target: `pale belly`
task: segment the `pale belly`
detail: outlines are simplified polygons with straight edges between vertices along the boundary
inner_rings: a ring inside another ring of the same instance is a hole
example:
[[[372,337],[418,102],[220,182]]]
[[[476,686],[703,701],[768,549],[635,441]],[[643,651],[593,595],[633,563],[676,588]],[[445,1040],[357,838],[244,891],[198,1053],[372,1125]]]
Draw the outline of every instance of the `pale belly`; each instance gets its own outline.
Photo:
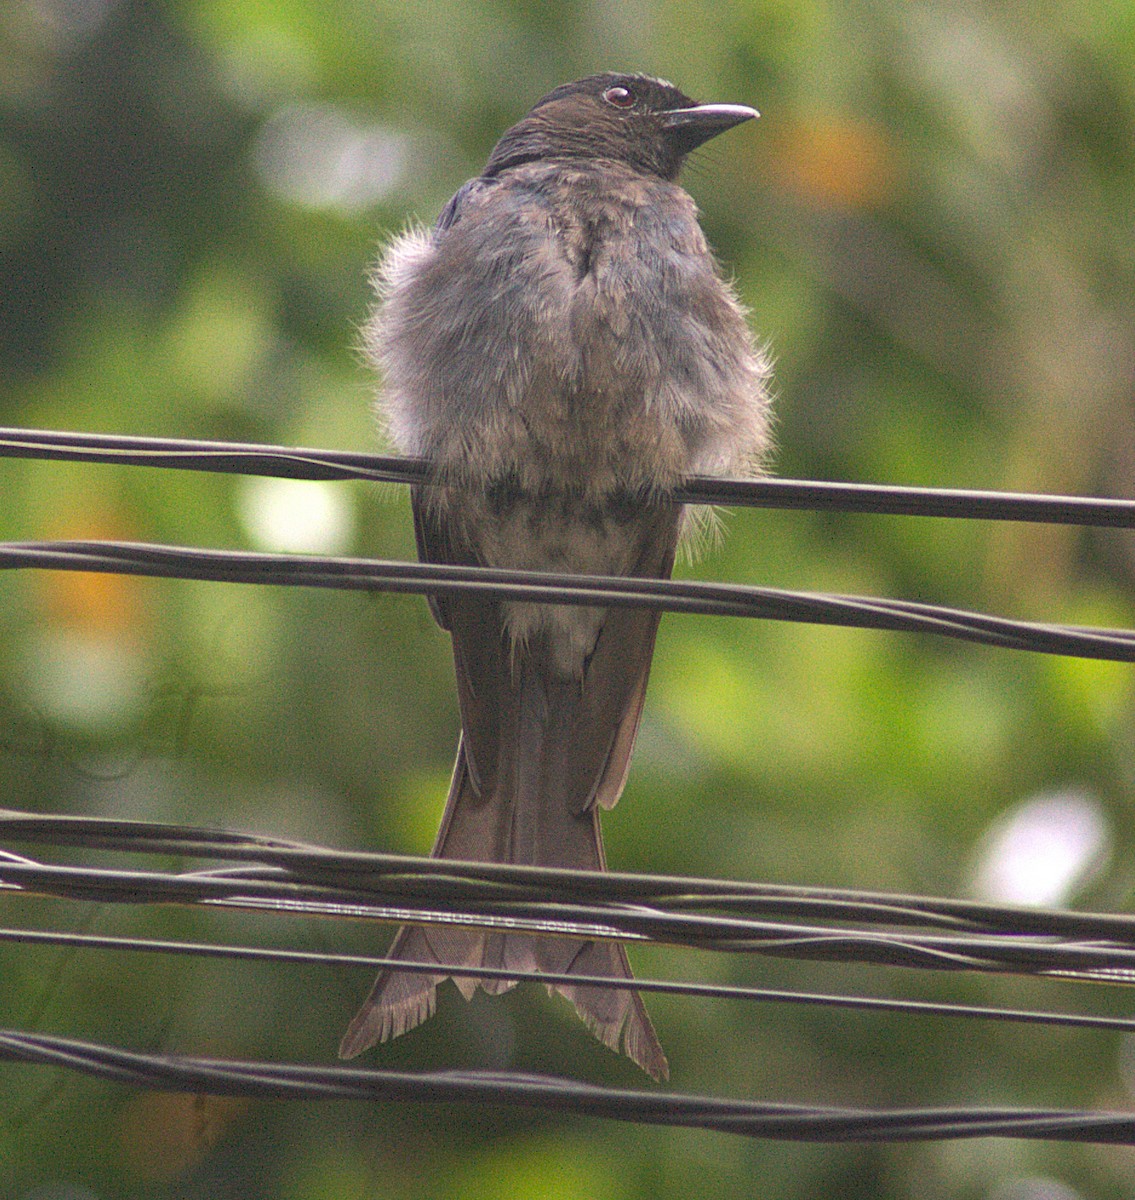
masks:
[[[641,555],[644,531],[640,503],[620,492],[599,501],[576,494],[550,491],[538,497],[524,495],[502,498],[491,493],[469,498],[472,510],[465,512],[466,528],[473,534],[481,561],[493,567],[587,575],[630,575]],[[530,645],[540,639],[547,647],[551,667],[561,676],[579,678],[598,638],[605,616],[604,608],[512,602],[505,605],[506,627],[515,644]]]

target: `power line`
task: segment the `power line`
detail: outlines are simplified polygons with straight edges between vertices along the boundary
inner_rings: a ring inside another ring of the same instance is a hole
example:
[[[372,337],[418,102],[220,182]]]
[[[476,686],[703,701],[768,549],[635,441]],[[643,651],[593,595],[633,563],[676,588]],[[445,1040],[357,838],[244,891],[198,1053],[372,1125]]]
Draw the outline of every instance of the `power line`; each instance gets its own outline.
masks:
[[[430,563],[287,555],[109,541],[0,543],[0,570],[30,568],[102,572],[235,583],[424,594],[459,593],[542,603],[648,607],[675,613],[767,619],[913,633],[927,633],[996,647],[1115,661],[1135,661],[1135,631],[1025,622],[941,606],[894,599],[801,592],[753,586],[695,581],[561,574]]]
[[[1122,915],[1042,912],[963,901],[856,891],[434,860],[344,851],[231,831],[101,818],[48,816],[0,811],[0,833],[6,846],[21,842],[223,861],[223,866],[185,871],[51,866],[10,850],[0,851],[0,888],[85,900],[135,904],[176,902],[258,908],[284,915],[369,916],[394,921],[423,916],[442,921],[531,923],[542,931],[665,941],[704,948],[942,968],[1056,973],[1072,979],[1129,980],[1134,974],[1135,918]],[[761,1138],[828,1142],[920,1140],[998,1136],[1123,1143],[1135,1141],[1135,1120],[1129,1114],[995,1108],[856,1110],[601,1088],[566,1080],[511,1073],[459,1072],[412,1073],[275,1062],[233,1062],[135,1051],[39,1034],[0,1030],[0,1059],[53,1066],[136,1087],[260,1098],[507,1105],[651,1124],[684,1126]],[[640,990],[709,998],[796,1004],[1130,1032],[1135,1019],[646,979],[635,981]],[[2,929],[0,942],[280,962],[292,966],[378,968],[389,961],[372,956],[41,930]],[[457,966],[458,974],[557,981],[562,976]],[[607,986],[623,982],[571,976],[571,981]],[[757,912],[809,920],[755,920]],[[437,906],[432,913],[412,907],[425,901]]]
[[[1005,493],[985,490],[947,489],[784,479],[739,480],[701,477],[688,480],[671,497],[676,502],[936,517],[1003,520],[1135,529],[1135,500]],[[199,471],[253,474],[312,480],[363,479],[406,484],[421,483],[427,476],[427,465],[421,460],[353,452],[199,440],[139,437],[0,427],[0,456],[140,465]]]
[[[348,851],[240,831],[155,822],[75,815],[42,814],[0,809],[0,836],[8,843],[35,843],[138,854],[157,854],[234,861],[247,871],[266,866],[278,868],[297,881],[389,888],[390,895],[431,899],[595,899],[627,904],[646,904],[678,910],[727,907],[738,914],[760,913],[892,925],[926,925],[940,929],[993,933],[1032,933],[1099,941],[1135,941],[1135,914],[1106,914],[999,905],[964,899],[918,896],[848,889],[610,871],[599,872],[496,862],[470,862],[386,853]],[[31,863],[31,859],[6,853],[0,861]]]
[[[228,849],[225,867],[184,871],[56,865],[8,852],[0,853],[0,888],[66,899],[120,904],[175,903],[393,923],[460,924],[598,939],[662,943],[724,952],[925,969],[967,970],[1113,981],[1135,980],[1135,919],[1118,915],[1042,912],[929,898],[655,877],[339,852],[304,845],[260,845],[248,838],[243,859],[236,851],[239,835],[222,834],[216,839]],[[91,825],[92,846],[150,853],[180,844],[184,853],[202,854],[209,842],[208,831],[104,820]],[[71,845],[82,844],[83,820],[3,814],[0,826],[6,842],[47,839],[52,825],[65,830]]]
[[[509,970],[456,964],[450,966],[336,952],[90,934],[66,930],[35,930],[0,928],[0,942],[120,952],[137,952],[286,964],[296,966],[364,968],[370,972],[389,967],[425,974],[451,973],[477,979],[497,979],[618,989],[626,987],[625,981],[607,976]],[[1135,1032],[1135,1019],[1088,1014],[1020,1009],[856,995],[805,992],[734,985],[651,979],[635,975],[634,987],[636,991],[693,998],[770,1003],[784,1003],[929,1017],[975,1019],[1125,1033]]]
[[[246,1062],[135,1052],[84,1041],[0,1030],[0,1059],[63,1067],[107,1080],[150,1089],[253,1098],[471,1104],[520,1107],[655,1125],[704,1129],[766,1139],[821,1142],[938,1140],[994,1136],[1114,1144],[1135,1144],[1135,1116],[1129,1113],[1007,1108],[943,1108],[872,1110],[797,1105],[603,1087],[555,1077],[478,1071],[409,1072],[274,1062]]]

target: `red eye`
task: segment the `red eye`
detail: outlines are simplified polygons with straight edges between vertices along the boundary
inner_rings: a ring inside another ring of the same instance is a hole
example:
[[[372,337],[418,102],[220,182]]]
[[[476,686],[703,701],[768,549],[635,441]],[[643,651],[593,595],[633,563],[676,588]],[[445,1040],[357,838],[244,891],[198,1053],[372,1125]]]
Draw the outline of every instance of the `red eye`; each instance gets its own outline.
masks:
[[[616,86],[605,90],[602,96],[603,100],[616,107],[623,108],[628,108],[634,105],[634,96],[626,87]]]

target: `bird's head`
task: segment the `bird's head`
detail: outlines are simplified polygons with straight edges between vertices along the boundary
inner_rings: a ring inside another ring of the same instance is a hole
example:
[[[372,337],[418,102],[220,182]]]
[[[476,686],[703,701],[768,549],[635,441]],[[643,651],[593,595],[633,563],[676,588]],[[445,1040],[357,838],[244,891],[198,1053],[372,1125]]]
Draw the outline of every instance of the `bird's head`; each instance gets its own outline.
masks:
[[[643,75],[609,73],[591,76],[560,86],[539,100],[526,116],[503,135],[491,154],[484,174],[491,175],[526,162],[556,159],[581,159],[615,161],[668,180],[676,179],[686,155],[712,137],[759,114],[752,107],[730,104],[699,104],[666,82]]]

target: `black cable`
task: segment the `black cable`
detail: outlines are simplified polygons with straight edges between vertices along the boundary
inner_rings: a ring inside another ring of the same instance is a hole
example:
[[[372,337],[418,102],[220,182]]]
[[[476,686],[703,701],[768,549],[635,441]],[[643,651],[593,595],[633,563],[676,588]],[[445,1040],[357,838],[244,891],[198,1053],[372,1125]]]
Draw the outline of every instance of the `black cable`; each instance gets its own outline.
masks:
[[[893,599],[807,593],[741,585],[679,580],[569,575],[440,564],[273,554],[121,542],[0,543],[0,569],[60,569],[278,586],[298,586],[420,594],[459,593],[544,603],[650,607],[669,612],[795,621],[847,627],[933,634],[1003,648],[1116,661],[1135,661],[1135,631],[1024,622],[928,604]]]
[[[686,881],[684,894],[665,896],[667,882],[653,892],[651,878],[499,867],[492,864],[433,863],[439,872],[416,871],[416,860],[405,860],[402,873],[368,871],[363,855],[322,857],[308,846],[295,861],[257,862],[184,872],[54,865],[11,853],[0,853],[0,887],[72,900],[108,903],[178,903],[403,923],[476,925],[603,940],[650,941],[710,950],[903,967],[1029,974],[1061,974],[1072,978],[1121,981],[1135,979],[1135,940],[1130,919],[1090,914],[1033,914],[1031,921],[1018,909],[985,906],[970,926],[939,932],[943,901],[928,903],[930,932],[913,928],[918,902],[908,897],[889,908],[873,898],[857,909],[846,892],[824,913],[824,896],[815,894],[813,906],[801,905],[802,893],[792,898],[803,920],[786,920],[775,895],[768,912],[779,919],[756,918],[761,898],[738,883],[725,885],[741,900],[735,904],[729,891],[698,895],[697,881]],[[507,869],[528,877],[520,888],[507,887]],[[622,888],[617,898],[604,897],[603,886]],[[548,887],[532,885],[543,876],[550,878]]]
[[[0,860],[0,888],[85,902],[191,904],[302,915],[374,920],[380,922],[474,926],[598,940],[649,941],[700,949],[804,959],[919,968],[1031,974],[1057,973],[1084,979],[1135,979],[1135,945],[1028,935],[935,934],[852,929],[696,913],[671,913],[641,905],[446,897],[429,904],[382,892],[381,887],[332,888],[270,876],[273,868],[259,868],[260,878],[253,871],[199,872],[176,875],[153,871],[97,869]]]
[[[895,926],[927,926],[937,929],[1011,935],[1030,934],[1102,942],[1135,941],[1135,914],[1107,914],[989,904],[981,901],[830,888],[607,871],[602,872],[490,862],[471,862],[383,853],[341,850],[239,831],[79,815],[37,814],[0,809],[0,843],[25,843],[235,861],[249,871],[262,866],[277,867],[295,882],[378,889],[391,898],[433,903],[482,900],[545,901],[596,900],[682,912],[699,909]],[[34,865],[34,860],[0,850],[0,860]]]
[[[234,1097],[317,1100],[339,1099],[388,1102],[489,1104],[563,1112],[643,1124],[695,1128],[768,1139],[824,1142],[937,1140],[994,1136],[1117,1144],[1135,1144],[1135,1117],[1131,1113],[991,1108],[944,1108],[871,1110],[785,1104],[602,1087],[555,1077],[502,1072],[454,1071],[419,1073],[307,1064],[230,1061],[164,1054],[145,1054],[73,1039],[0,1030],[0,1059],[60,1067],[136,1087]]]
[[[1135,529],[1135,500],[1052,496],[972,490],[927,488],[782,479],[740,480],[700,477],[688,480],[672,497],[677,502],[902,515],[1007,520]],[[426,478],[426,464],[420,460],[343,451],[180,439],[135,437],[0,427],[0,457],[72,460],[321,480],[355,478],[415,484]]]
[[[35,841],[157,854],[223,858],[228,866],[179,874],[43,867],[24,855],[0,851],[0,887],[35,886],[46,869],[53,894],[93,898],[132,902],[233,898],[238,905],[262,899],[286,912],[304,911],[304,896],[326,903],[327,912],[356,914],[359,898],[393,883],[395,892],[435,888],[453,916],[464,883],[471,898],[575,890],[591,903],[577,906],[586,919],[691,917],[687,912],[655,914],[627,899],[649,896],[682,910],[700,902],[719,910],[783,904],[808,912],[810,905],[828,906],[838,917],[909,923],[923,916],[931,925],[1016,928],[1023,918],[1042,928],[1055,917],[1073,923],[1085,940],[1008,936],[1009,958],[994,969],[1036,969],[1020,956],[1033,948],[1069,967],[1068,952],[1089,951],[1097,968],[1122,948],[1114,935],[1132,932],[1130,918],[1090,914],[1042,914],[963,902],[817,889],[511,867],[501,864],[462,864],[346,852],[231,832],[139,822],[2,813],[0,831],[5,843]],[[645,1123],[686,1126],[757,1137],[809,1141],[890,1141],[995,1136],[1126,1143],[1135,1136],[1135,1119],[1124,1114],[975,1108],[874,1111],[846,1110],[597,1088],[571,1081],[501,1073],[452,1072],[417,1074],[295,1064],[234,1062],[145,1054],[56,1037],[0,1031],[0,1058],[65,1068],[132,1086],[231,1096],[379,1101],[492,1103]],[[641,990],[737,999],[785,1002],[1128,1031],[1135,1021],[1090,1016],[648,980],[639,980]],[[374,969],[387,960],[361,956],[41,931],[3,930],[0,940],[327,965],[332,963]],[[896,944],[934,952],[916,965],[981,965],[968,954],[942,952],[995,944],[995,938],[924,939],[905,931]],[[816,944],[825,937],[854,942],[859,931],[781,925],[780,931]],[[769,931],[766,923],[709,917],[707,927],[716,934]],[[573,905],[535,905],[537,915],[553,910],[570,919]],[[624,899],[605,907],[594,902],[607,891]],[[462,973],[491,976],[505,972],[461,967]],[[511,922],[524,914],[520,903],[511,906]],[[879,946],[888,938],[867,934]]]
[[[933,633],[987,645],[1121,661],[1135,661],[1135,634],[1125,629],[1092,629],[1014,621],[915,602],[702,583],[585,577],[363,560],[295,557],[120,543],[16,543],[0,547],[0,568],[30,567],[113,572],[251,583],[428,593],[462,591],[551,603],[595,603],[648,606],[675,612],[753,617],[898,631]],[[361,478],[420,483],[426,474],[423,462],[375,455],[242,444],[0,428],[0,454],[257,473],[314,479]],[[781,507],[1048,521],[1135,527],[1135,502],[774,480],[698,480],[690,480],[674,499]]]
[[[258,444],[94,434],[77,432],[34,430],[0,427],[0,457],[8,457],[160,467],[198,471],[271,476],[308,480],[336,480],[355,479],[399,483],[416,483],[425,477],[425,463],[401,457]]]

